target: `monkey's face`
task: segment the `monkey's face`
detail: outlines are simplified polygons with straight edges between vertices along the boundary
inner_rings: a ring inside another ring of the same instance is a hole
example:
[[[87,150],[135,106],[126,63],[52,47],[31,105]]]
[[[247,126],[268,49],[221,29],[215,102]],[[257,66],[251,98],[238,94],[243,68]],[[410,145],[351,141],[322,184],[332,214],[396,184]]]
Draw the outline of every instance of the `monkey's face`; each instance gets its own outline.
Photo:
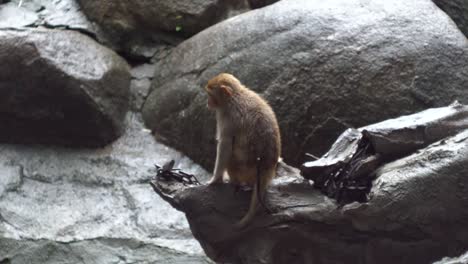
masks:
[[[215,109],[219,107],[219,103],[214,96],[208,93],[208,100],[207,105],[209,109]]]
[[[210,80],[206,86],[205,90],[208,96],[208,100],[207,102],[208,108],[215,110],[224,107],[228,102],[233,95],[233,87],[229,83],[229,78],[225,76],[227,74],[221,74],[216,77]]]
[[[209,109],[211,109],[215,110],[223,106],[232,94],[229,89],[225,86],[224,85],[218,86],[212,86],[208,85],[204,88],[207,93],[208,97],[207,105]]]
[[[219,104],[215,97],[216,97],[215,92],[213,87],[209,85],[208,84],[205,88],[205,90],[207,94],[208,98],[207,101],[207,106],[209,109],[213,109],[213,110],[217,108]]]

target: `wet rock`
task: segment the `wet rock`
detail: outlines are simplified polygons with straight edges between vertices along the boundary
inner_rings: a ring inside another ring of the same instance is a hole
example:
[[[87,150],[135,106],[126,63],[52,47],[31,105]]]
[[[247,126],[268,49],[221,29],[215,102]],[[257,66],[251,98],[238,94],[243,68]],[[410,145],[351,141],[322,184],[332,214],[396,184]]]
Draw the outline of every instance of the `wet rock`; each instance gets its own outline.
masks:
[[[145,63],[132,68],[131,73],[132,77],[138,79],[146,79],[144,78],[152,79],[154,75],[155,69],[153,64],[151,64]]]
[[[0,28],[15,27],[20,27],[29,26],[35,23],[38,19],[38,15],[34,12],[18,7],[15,3],[9,3],[0,6]]]
[[[436,264],[463,264],[468,263],[468,252],[458,257],[450,258],[446,257],[441,260],[433,263]]]
[[[132,80],[130,85],[131,97],[130,107],[132,111],[136,111],[138,112],[140,111],[149,92],[151,84],[151,79],[147,78],[142,78],[144,79],[134,79]]]
[[[140,241],[131,239],[99,238],[87,240],[63,243],[63,242],[50,241],[42,239],[37,241],[17,240],[10,239],[0,240],[0,263],[12,263],[23,264],[36,263],[59,264],[94,263],[150,263],[173,264],[196,263],[198,264],[211,263],[201,256],[194,256],[181,254],[172,250],[154,245],[144,243]]]
[[[121,135],[123,128],[123,120],[128,108],[130,75],[127,63],[112,51],[100,45],[88,37],[72,31],[39,29],[18,29],[14,30],[0,30],[0,59],[2,63],[0,67],[0,123],[2,128],[0,132],[0,141],[5,142],[49,143],[73,146],[104,146]]]
[[[0,164],[0,171],[1,175],[0,180],[0,198],[6,192],[13,190],[17,188],[22,184],[21,179],[22,181],[21,174],[21,168],[17,167],[18,168],[7,167],[9,166],[4,166]]]
[[[114,50],[118,51],[128,59],[140,62],[148,62],[154,57],[158,57],[161,50],[165,50],[179,43],[183,39],[179,36],[173,35],[162,32],[157,32],[157,38],[148,37],[152,32],[145,34],[133,34],[124,38],[113,36],[111,30],[102,28],[99,24],[89,21],[78,3],[74,0],[56,0],[52,1],[46,0],[14,0],[3,5],[0,2],[0,28],[22,28],[26,26],[31,27],[45,27],[54,29],[67,29],[77,31],[93,38],[102,44]]]
[[[249,0],[250,6],[253,8],[258,8],[266,6],[274,3],[278,1],[279,0]]]
[[[43,0],[14,0],[6,4],[0,6],[0,10],[10,10],[10,12],[4,12],[0,11],[1,16],[0,27],[21,28],[26,26],[33,27],[45,26],[49,28],[60,28],[71,29],[79,31],[95,37],[105,42],[103,35],[99,28],[93,25],[80,10],[79,5],[73,0],[57,0],[53,1]]]
[[[181,154],[155,141],[148,130],[144,128],[140,116],[136,114],[127,114],[126,131],[122,137],[102,149],[74,149],[51,146],[35,146],[0,144],[0,263],[117,263],[208,263],[199,245],[193,238],[188,228],[188,224],[183,214],[175,210],[156,195],[148,183],[155,173],[153,169],[155,163],[163,163],[171,158],[176,160],[176,167],[198,175],[205,181],[208,175],[203,169]]]
[[[458,26],[463,33],[467,36],[468,36],[468,2],[463,0],[433,0],[433,2],[448,14]]]
[[[103,2],[84,0],[78,0],[84,11],[91,20],[96,22],[108,31],[112,31],[111,34],[123,41],[125,40],[125,35],[135,35],[143,32],[149,36],[154,35],[154,32],[167,32],[182,36],[190,36],[222,20],[246,11],[250,9],[250,3],[246,0],[237,1],[219,0],[204,0],[194,1],[186,0],[174,2],[168,1],[135,1],[131,2],[118,0]],[[259,7],[268,4],[266,3],[258,3],[254,6]]]
[[[145,63],[143,64],[134,66],[131,70],[132,79],[130,85],[130,109],[136,112],[140,112],[143,104],[149,92],[151,84],[151,80],[153,79],[155,68],[154,64]]]
[[[309,181],[303,179],[295,169],[282,167],[268,192],[267,205],[274,213],[269,214],[260,210],[251,224],[244,230],[235,229],[233,225],[242,217],[249,205],[250,192],[236,192],[235,187],[228,184],[213,186],[184,186],[172,182],[158,181],[157,185],[162,197],[174,207],[186,214],[193,234],[199,241],[208,256],[215,261],[225,263],[412,263],[430,263],[444,256],[458,255],[465,251],[468,240],[468,177],[468,129],[454,136],[437,142],[413,154],[384,165],[378,169],[367,203],[353,203],[340,207],[332,200],[318,192]]]
[[[301,174],[306,178],[314,181],[314,187],[321,189],[324,194],[336,199],[341,205],[355,201],[362,202],[367,202],[369,191],[375,176],[373,172],[382,164],[403,157],[442,139],[455,135],[468,128],[468,107],[456,102],[447,107],[429,109],[412,115],[404,116],[356,129],[348,129],[338,138],[327,153],[319,159],[304,163],[301,167]]]
[[[317,1],[284,0],[275,4],[237,16],[211,27],[177,46],[169,55],[156,64],[157,71],[153,81],[152,90],[142,109],[147,126],[154,130],[159,139],[186,153],[195,160],[208,168],[212,168],[215,154],[215,127],[214,114],[206,109],[206,97],[202,88],[210,78],[221,72],[231,72],[245,84],[258,92],[269,101],[276,113],[280,124],[283,142],[283,158],[294,165],[299,165],[305,159],[304,152],[310,152],[318,157],[326,151],[341,132],[350,127],[357,127],[431,107],[446,105],[457,99],[464,103],[468,101],[467,87],[468,55],[468,43],[450,19],[429,0],[406,1],[398,0],[390,4],[384,0],[371,1],[362,6],[361,1],[347,0]]]

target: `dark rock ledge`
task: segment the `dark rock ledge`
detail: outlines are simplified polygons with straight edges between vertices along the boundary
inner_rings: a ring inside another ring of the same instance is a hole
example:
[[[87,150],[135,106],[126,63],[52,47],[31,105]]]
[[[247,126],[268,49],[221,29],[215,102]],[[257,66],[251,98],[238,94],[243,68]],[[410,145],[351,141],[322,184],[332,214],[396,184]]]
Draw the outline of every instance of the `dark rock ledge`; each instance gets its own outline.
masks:
[[[366,128],[405,132],[404,140],[399,143],[418,142],[420,135],[425,135],[424,140],[412,153],[405,152],[402,156],[384,161],[368,176],[374,178],[365,203],[354,202],[341,205],[318,190],[311,181],[302,177],[299,170],[283,164],[279,166],[277,177],[268,191],[268,204],[273,213],[259,212],[251,225],[244,230],[234,230],[233,225],[247,210],[250,192],[237,192],[233,186],[226,184],[215,186],[189,186],[172,181],[154,180],[153,185],[156,192],[172,206],[186,214],[192,232],[210,258],[222,263],[430,263],[446,256],[458,256],[468,248],[468,133],[468,106],[455,104],[448,107],[432,109],[373,125]]]

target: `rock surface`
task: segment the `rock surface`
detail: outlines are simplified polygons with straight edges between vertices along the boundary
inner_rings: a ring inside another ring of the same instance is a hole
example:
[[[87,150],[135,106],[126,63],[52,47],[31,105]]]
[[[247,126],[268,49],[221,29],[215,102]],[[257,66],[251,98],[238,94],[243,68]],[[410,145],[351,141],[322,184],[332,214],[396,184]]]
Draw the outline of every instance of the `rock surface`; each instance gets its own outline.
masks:
[[[186,213],[193,234],[200,242],[207,255],[217,262],[236,263],[385,263],[430,263],[444,256],[458,255],[466,250],[468,239],[468,177],[468,129],[456,135],[435,143],[411,155],[382,166],[376,172],[376,179],[371,189],[368,203],[353,203],[340,207],[334,201],[319,193],[309,181],[305,181],[295,169],[281,167],[277,178],[268,192],[268,205],[274,212],[270,215],[260,211],[249,227],[240,231],[233,228],[233,224],[240,219],[248,208],[250,193],[236,192],[232,185],[205,186],[185,188],[173,182],[158,181],[157,185],[164,199],[177,209]]]
[[[421,112],[388,120],[356,129],[348,129],[339,136],[328,152],[318,159],[304,163],[301,167],[301,176],[314,181],[314,187],[318,188],[329,197],[336,199],[338,203],[343,204],[354,202],[366,202],[374,177],[373,172],[384,163],[403,157],[442,139],[455,135],[468,128],[468,105],[462,105],[456,102],[446,107],[428,109]]]
[[[185,217],[165,203],[155,194],[148,183],[155,174],[153,170],[155,162],[161,164],[170,159],[176,159],[176,166],[196,175],[202,180],[206,180],[206,172],[181,154],[163,145],[156,143],[150,133],[143,127],[141,119],[138,114],[128,114],[126,122],[127,126],[124,136],[103,149],[70,149],[58,147],[14,145],[0,144],[0,263],[16,263],[20,264],[39,263],[55,264],[66,263],[210,263],[202,254],[200,246],[190,233]]]
[[[134,37],[142,33],[152,36],[155,32],[177,34],[180,36],[190,36],[220,21],[251,9],[250,1],[256,7],[261,7],[274,1],[256,1],[238,0],[234,1],[226,0],[180,0],[176,2],[163,0],[151,1],[141,0],[137,1],[113,0],[104,2],[89,0],[78,0],[84,11],[91,20],[99,24],[113,35],[123,41],[125,41],[125,37],[130,35]]]
[[[458,26],[463,33],[467,36],[468,36],[468,2],[464,0],[433,0],[433,2],[448,14]]]
[[[148,95],[155,70],[154,65],[146,63],[144,64],[138,65],[132,68],[131,72],[132,78],[130,85],[130,109],[135,112],[140,112],[145,100]]]
[[[128,109],[130,73],[127,63],[115,53],[86,36],[72,31],[40,29],[14,29],[10,30],[0,30],[0,98],[0,142],[50,143],[73,146],[103,146],[120,136],[123,130],[123,120]]]
[[[12,0],[14,1],[9,1],[5,4],[0,4],[0,28],[20,28],[26,26],[33,27],[44,26],[50,28],[61,28],[70,29],[78,31],[101,38],[102,36],[100,29],[87,20],[86,16],[81,12],[78,4],[73,0],[56,0],[52,1],[48,0]]]
[[[468,252],[458,257],[452,258],[450,258],[446,257],[441,260],[433,263],[436,264],[464,264],[468,263]]]
[[[29,10],[18,8],[16,4],[11,2],[6,4],[0,5],[0,28],[15,27],[21,27],[33,25],[38,19],[38,15],[34,12]]]
[[[157,63],[151,92],[143,108],[144,121],[166,143],[182,151],[207,168],[212,168],[215,154],[215,129],[214,114],[206,110],[206,98],[202,88],[210,78],[221,72],[231,72],[248,86],[260,93],[270,102],[278,117],[283,139],[283,158],[296,166],[303,161],[305,151],[317,155],[323,154],[339,134],[347,128],[356,127],[435,106],[446,105],[457,99],[464,103],[468,101],[467,83],[468,79],[468,43],[447,15],[440,11],[430,0],[402,1],[385,1],[338,0],[322,1],[283,0],[275,4],[234,17],[209,28],[177,46],[169,55]]]

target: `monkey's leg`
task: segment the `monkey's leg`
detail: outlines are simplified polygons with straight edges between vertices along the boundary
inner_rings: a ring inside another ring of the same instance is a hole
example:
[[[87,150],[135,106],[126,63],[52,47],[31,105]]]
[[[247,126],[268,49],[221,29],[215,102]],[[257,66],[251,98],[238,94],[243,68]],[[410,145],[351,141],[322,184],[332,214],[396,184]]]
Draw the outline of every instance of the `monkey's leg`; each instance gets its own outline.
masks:
[[[218,143],[217,150],[217,154],[214,172],[212,177],[208,183],[209,184],[219,183],[223,182],[223,176],[225,172],[230,158],[231,158],[232,150],[232,138],[228,137],[229,138],[221,138],[219,142]]]

